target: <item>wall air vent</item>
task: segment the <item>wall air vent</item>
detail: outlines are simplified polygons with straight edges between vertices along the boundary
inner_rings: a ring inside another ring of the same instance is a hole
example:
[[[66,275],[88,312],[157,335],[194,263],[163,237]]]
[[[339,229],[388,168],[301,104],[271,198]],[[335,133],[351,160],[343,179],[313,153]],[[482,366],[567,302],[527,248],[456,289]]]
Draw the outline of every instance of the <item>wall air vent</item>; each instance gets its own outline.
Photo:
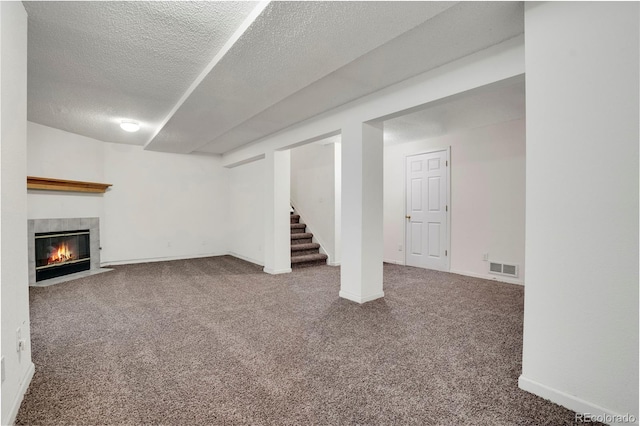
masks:
[[[491,262],[490,265],[490,272],[497,273],[502,273],[502,264]]]
[[[514,277],[518,277],[518,265],[513,265],[494,262],[489,262],[489,273]]]

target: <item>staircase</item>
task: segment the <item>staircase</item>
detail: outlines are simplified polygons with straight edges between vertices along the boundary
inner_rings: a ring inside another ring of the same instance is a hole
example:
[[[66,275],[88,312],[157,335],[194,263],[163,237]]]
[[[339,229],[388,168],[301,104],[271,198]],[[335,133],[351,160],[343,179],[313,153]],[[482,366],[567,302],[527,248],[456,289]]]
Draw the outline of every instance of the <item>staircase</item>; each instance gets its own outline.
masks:
[[[290,217],[291,237],[291,263],[292,267],[307,266],[326,264],[327,255],[319,252],[320,245],[312,242],[313,234],[306,232],[306,225],[300,222],[300,215],[291,213]]]

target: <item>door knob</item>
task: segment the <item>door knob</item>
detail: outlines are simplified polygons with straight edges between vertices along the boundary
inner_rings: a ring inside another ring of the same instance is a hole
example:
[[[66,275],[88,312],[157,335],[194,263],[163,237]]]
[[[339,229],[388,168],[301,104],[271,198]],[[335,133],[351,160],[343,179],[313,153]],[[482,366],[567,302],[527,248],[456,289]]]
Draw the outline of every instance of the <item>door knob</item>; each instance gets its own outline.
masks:
[[[411,215],[407,215],[405,216],[407,220],[408,218],[410,220],[411,219]]]

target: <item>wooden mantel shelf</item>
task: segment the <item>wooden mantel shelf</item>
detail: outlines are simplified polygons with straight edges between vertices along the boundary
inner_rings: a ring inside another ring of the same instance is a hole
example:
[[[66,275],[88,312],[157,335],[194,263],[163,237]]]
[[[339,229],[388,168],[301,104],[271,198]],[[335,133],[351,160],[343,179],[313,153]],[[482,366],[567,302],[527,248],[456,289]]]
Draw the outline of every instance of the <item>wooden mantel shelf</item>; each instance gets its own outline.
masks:
[[[58,179],[27,176],[27,189],[51,190],[58,191],[83,192],[100,193],[104,193],[108,187],[112,186],[111,184],[91,182],[78,181]]]

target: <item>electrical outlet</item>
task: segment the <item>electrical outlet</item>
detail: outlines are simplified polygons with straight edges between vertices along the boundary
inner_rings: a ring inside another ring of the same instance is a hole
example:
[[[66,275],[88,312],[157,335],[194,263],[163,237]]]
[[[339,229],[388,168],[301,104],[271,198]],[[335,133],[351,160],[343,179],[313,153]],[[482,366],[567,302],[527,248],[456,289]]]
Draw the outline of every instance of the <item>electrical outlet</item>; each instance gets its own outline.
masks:
[[[489,259],[489,255],[488,253],[484,253],[483,255],[483,259],[482,260],[484,261],[488,261]]]
[[[398,251],[402,251],[403,249],[401,244],[399,245],[398,246]]]
[[[21,333],[21,328],[19,327],[16,331],[16,351],[19,352],[24,351],[26,348],[26,340],[22,338]]]

